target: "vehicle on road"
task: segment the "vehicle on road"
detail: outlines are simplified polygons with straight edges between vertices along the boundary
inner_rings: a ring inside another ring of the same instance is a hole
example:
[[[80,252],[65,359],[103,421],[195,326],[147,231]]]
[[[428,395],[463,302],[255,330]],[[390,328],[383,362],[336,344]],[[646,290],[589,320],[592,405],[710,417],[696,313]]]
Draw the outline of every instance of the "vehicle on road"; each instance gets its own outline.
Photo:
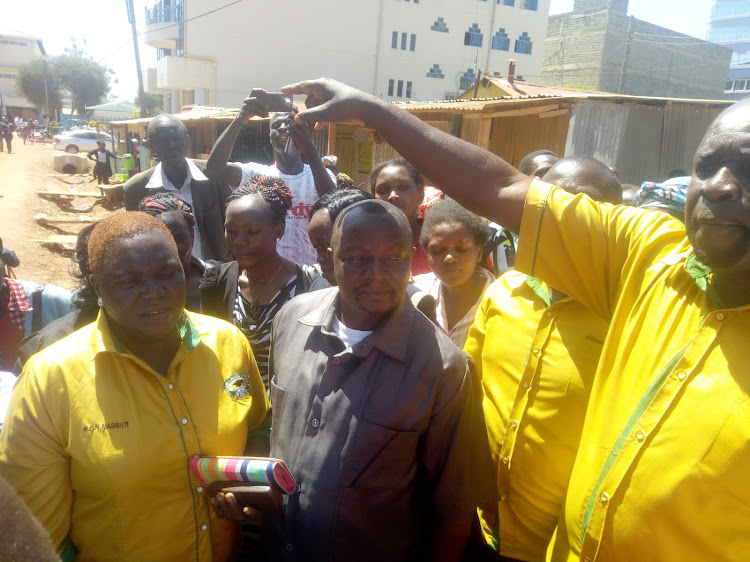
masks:
[[[75,154],[79,152],[87,153],[97,148],[97,140],[103,140],[107,143],[110,143],[112,137],[108,133],[100,131],[97,137],[97,132],[92,129],[74,129],[74,130],[63,132],[58,134],[53,137],[53,149]]]

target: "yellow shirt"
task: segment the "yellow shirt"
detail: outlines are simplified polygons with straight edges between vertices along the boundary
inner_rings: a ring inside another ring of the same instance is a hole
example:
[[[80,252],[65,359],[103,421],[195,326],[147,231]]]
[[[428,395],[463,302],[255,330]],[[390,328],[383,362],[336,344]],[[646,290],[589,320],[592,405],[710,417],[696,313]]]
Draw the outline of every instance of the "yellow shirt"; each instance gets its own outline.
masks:
[[[550,291],[541,281],[511,270],[493,283],[484,295],[464,348],[473,358],[481,375],[485,397],[483,407],[501,496],[496,509],[479,510],[485,536],[502,555],[526,561],[543,560],[555,529],[578,445],[591,386],[607,329],[607,323],[570,297],[550,304]]]
[[[194,455],[242,455],[248,431],[260,423],[269,407],[253,355],[244,336],[232,325],[214,318],[186,313],[180,324],[182,342],[164,377],[124,350],[111,333],[102,312],[98,320],[42,351],[27,363],[14,390],[0,438],[0,474],[14,486],[61,550],[70,538],[80,560],[226,560],[235,546],[236,524],[215,517],[205,492],[189,471],[189,459]]]
[[[646,561],[698,561],[745,560],[750,550],[750,366],[750,305],[726,310],[717,301],[708,270],[694,259],[683,225],[665,214],[597,203],[582,195],[575,196],[537,181],[528,194],[522,222],[517,267],[549,283],[611,321],[594,384],[552,556],[554,560]]]

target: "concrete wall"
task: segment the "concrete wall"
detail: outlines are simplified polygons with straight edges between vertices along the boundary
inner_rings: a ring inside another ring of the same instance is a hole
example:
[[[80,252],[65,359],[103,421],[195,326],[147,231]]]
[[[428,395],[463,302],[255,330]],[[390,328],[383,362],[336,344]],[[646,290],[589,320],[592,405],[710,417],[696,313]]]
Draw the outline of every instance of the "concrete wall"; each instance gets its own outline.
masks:
[[[729,49],[627,16],[627,2],[623,0],[577,0],[573,12],[550,17],[542,74],[544,83],[562,85],[579,85],[603,91],[643,96],[709,99],[721,99],[731,56]]]
[[[19,93],[16,88],[15,83],[18,67],[30,62],[35,58],[41,56],[41,51],[36,39],[25,37],[18,37],[10,35],[0,35],[0,95],[12,97],[18,97]],[[26,100],[26,106],[31,107],[33,106]]]

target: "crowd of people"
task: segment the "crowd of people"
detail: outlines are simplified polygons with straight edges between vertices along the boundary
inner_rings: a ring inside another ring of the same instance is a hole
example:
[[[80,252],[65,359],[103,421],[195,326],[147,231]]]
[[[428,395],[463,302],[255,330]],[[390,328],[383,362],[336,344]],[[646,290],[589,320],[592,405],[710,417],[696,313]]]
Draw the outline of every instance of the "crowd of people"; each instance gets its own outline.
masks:
[[[0,558],[29,543],[43,556],[85,560],[340,560],[523,561],[742,560],[750,547],[750,407],[745,338],[750,331],[750,102],[738,102],[716,118],[697,149],[692,176],[681,170],[636,189],[621,183],[616,170],[589,156],[560,157],[543,148],[522,159],[518,170],[494,154],[440,131],[386,102],[330,79],[288,85],[285,93],[307,95],[307,110],[272,113],[263,90],[253,90],[204,163],[187,158],[188,132],[180,120],[165,113],[149,121],[147,143],[158,164],[125,183],[125,208],[80,231],[75,256],[76,292],[20,281],[7,272],[0,288],[0,368],[17,376],[0,432],[0,500],[16,506],[12,541],[0,539]],[[217,456],[281,459],[297,483],[278,509],[245,501],[237,492],[209,490],[189,469],[192,459]],[[402,156],[377,164],[361,188],[334,172],[335,158],[319,156],[309,128],[353,120],[367,123]],[[235,141],[251,116],[269,116],[274,164],[229,162]],[[4,265],[17,269],[20,260],[0,243]],[[91,154],[101,172],[114,154]]]

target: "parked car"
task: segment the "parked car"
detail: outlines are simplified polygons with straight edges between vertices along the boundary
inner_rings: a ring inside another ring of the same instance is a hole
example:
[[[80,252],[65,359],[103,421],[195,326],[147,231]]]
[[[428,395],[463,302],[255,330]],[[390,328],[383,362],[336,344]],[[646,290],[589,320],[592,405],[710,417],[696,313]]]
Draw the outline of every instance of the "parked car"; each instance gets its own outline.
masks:
[[[53,141],[53,149],[64,151],[69,153],[88,152],[97,148],[97,134],[95,130],[87,130],[76,129],[60,133],[54,136]],[[98,140],[103,140],[109,145],[112,137],[107,132],[99,132]]]

